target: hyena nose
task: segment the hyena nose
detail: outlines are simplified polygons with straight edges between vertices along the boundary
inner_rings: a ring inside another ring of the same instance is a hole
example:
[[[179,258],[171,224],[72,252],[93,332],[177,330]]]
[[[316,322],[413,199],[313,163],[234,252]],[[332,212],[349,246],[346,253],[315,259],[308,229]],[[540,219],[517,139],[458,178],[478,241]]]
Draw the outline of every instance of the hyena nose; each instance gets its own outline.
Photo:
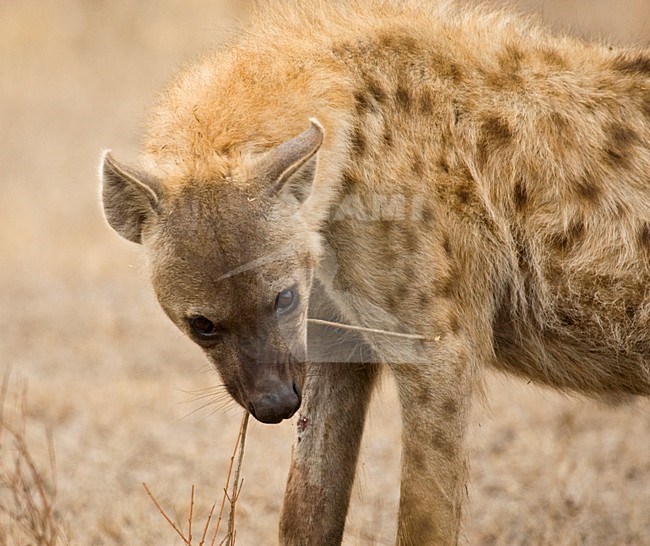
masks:
[[[286,383],[276,387],[274,390],[252,395],[249,402],[248,408],[251,414],[258,420],[263,423],[272,424],[278,423],[294,415],[299,408],[301,403],[301,396],[299,387],[294,383]]]

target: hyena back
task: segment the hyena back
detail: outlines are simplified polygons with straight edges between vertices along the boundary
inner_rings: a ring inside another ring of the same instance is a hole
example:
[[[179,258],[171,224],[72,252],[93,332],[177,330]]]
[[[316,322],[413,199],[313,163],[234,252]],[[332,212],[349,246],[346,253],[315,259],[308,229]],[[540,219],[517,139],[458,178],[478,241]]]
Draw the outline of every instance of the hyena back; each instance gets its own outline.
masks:
[[[403,416],[403,457],[398,536],[399,544],[447,544],[457,542],[467,473],[463,443],[470,401],[479,384],[481,368],[491,365],[551,386],[597,395],[648,395],[650,387],[650,51],[625,50],[553,36],[516,17],[474,9],[461,11],[443,2],[425,9],[418,2],[360,1],[344,3],[290,2],[261,11],[251,32],[182,73],[152,110],[141,169],[124,167],[107,154],[104,164],[104,205],[109,222],[122,236],[145,245],[157,298],[171,319],[203,346],[234,398],[263,422],[276,422],[293,414],[304,398],[281,526],[282,544],[337,544],[341,540],[367,404],[381,364],[388,366],[397,381]],[[342,338],[326,326],[307,326],[307,315],[372,329],[420,335],[414,339],[367,331]]]

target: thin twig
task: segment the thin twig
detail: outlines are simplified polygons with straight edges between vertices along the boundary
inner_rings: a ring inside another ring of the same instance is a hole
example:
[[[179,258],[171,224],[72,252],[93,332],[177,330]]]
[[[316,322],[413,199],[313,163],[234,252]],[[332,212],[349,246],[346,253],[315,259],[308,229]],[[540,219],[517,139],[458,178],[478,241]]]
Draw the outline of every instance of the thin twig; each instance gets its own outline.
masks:
[[[204,546],[205,540],[211,519],[216,506],[216,501],[212,506],[211,508],[204,527],[200,542],[199,541],[199,546]]]
[[[191,545],[192,539],[192,521],[193,517],[194,499],[194,495],[195,487],[193,483],[191,490],[191,498],[189,514],[188,521],[188,541]]]
[[[228,490],[238,446],[241,439],[242,433],[243,422],[242,422],[235,444],[230,461],[226,482],[223,490],[223,494],[216,525],[211,541],[210,546],[214,546],[218,533],[222,519],[223,511],[225,506],[225,502],[228,497]]]
[[[170,525],[187,545],[191,546],[190,542],[186,538],[171,519],[168,516],[165,512],[161,507],[154,496],[149,489],[147,485],[143,482],[143,486],[149,496],[152,500],[159,511]]]
[[[440,336],[438,336],[432,340],[420,334],[411,334],[399,332],[395,332],[386,330],[370,328],[340,323],[319,319],[308,318],[307,322],[314,324],[324,325],[341,329],[365,332],[375,334],[409,339],[431,341],[440,341]]]
[[[228,539],[225,546],[234,546],[235,542],[235,524],[236,504],[241,490],[240,479],[240,475],[244,452],[249,413],[245,412],[242,422],[241,429],[241,441],[239,446],[239,450],[237,458],[237,464],[234,477],[232,489],[230,510],[228,524]]]

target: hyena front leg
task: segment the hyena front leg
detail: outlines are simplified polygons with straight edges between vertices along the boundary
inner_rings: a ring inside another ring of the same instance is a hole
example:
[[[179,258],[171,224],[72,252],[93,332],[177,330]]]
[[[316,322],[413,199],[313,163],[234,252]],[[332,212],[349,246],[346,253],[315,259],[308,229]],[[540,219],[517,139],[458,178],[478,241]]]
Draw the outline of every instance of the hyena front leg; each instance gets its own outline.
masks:
[[[298,428],[280,524],[280,543],[285,546],[324,546],[341,544],[368,403],[378,374],[378,365],[362,363],[368,358],[365,348],[358,340],[341,343],[329,333],[329,345],[339,351],[347,349],[346,362],[322,362],[308,365],[303,394],[303,404],[298,417]],[[310,327],[310,339],[315,329],[325,333],[326,328]]]
[[[451,353],[442,358],[436,358],[431,364],[414,364],[392,365],[398,388],[402,410],[402,460],[400,500],[398,522],[397,544],[401,546],[430,545],[452,545],[458,542],[462,503],[465,497],[467,474],[467,461],[464,442],[469,410],[473,379],[466,353],[455,354]]]

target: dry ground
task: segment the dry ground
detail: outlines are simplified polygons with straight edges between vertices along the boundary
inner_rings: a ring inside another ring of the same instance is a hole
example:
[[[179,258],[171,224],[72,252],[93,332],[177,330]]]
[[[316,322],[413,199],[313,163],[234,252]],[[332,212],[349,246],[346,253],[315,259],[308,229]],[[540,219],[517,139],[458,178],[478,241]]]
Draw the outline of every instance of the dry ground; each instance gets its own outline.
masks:
[[[191,484],[197,484],[197,514],[203,518],[210,502],[219,497],[240,416],[239,410],[208,407],[193,413],[202,404],[191,392],[219,383],[196,347],[176,332],[156,306],[140,268],[139,248],[121,240],[104,225],[97,196],[96,169],[101,148],[111,145],[122,158],[132,157],[144,108],[179,63],[215,41],[230,27],[223,3],[213,0],[130,2],[123,0],[0,0],[0,319],[0,373],[9,368],[29,382],[30,423],[27,436],[36,456],[44,456],[41,428],[53,429],[58,463],[58,510],[67,527],[72,545],[155,545],[179,543],[154,509],[140,485],[145,480],[166,506],[185,511]],[[650,544],[650,407],[646,401],[625,407],[609,407],[579,398],[570,399],[509,378],[489,377],[489,407],[478,408],[471,427],[472,481],[464,542],[471,544]],[[399,451],[399,430],[395,394],[388,380],[372,408],[345,544],[390,544],[394,535]],[[254,424],[250,427],[238,528],[239,544],[273,544],[289,460],[294,422],[271,427]],[[521,2],[526,9],[540,8],[551,23],[585,34],[609,35],[622,42],[648,43],[650,39],[650,4],[645,0],[557,0],[546,2]],[[0,535],[0,543],[16,544],[16,537]]]

